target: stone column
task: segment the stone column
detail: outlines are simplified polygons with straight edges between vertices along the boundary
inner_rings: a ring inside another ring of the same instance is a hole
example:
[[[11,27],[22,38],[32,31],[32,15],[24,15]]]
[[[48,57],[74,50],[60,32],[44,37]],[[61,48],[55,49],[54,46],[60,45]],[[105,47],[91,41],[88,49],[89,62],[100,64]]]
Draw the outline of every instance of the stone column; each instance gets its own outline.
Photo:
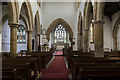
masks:
[[[78,33],[78,51],[83,51],[83,37],[82,33]]]
[[[32,31],[30,30],[28,31],[27,32],[27,52],[30,53],[31,53],[32,49]]]
[[[35,28],[35,32],[36,30],[35,35],[35,51],[39,51],[38,47],[39,49],[39,43],[40,31],[40,27],[38,23],[35,24],[37,24]]]
[[[113,45],[114,51],[117,51],[117,36],[113,36]]]
[[[42,35],[38,34],[37,33],[38,37],[37,39],[38,39],[37,45],[38,43],[38,51],[41,51],[40,39],[40,36]]]
[[[36,34],[35,37],[35,51],[38,51],[39,43],[39,34]]]
[[[104,57],[104,46],[103,43],[104,45],[103,32],[103,26],[104,22],[102,21],[96,21],[94,22],[95,34],[95,57]]]
[[[89,31],[90,30],[86,29],[84,31],[84,52],[89,52]]]
[[[12,58],[16,58],[17,56],[17,30],[18,24],[16,23],[11,23],[9,24],[10,28],[10,57]]]

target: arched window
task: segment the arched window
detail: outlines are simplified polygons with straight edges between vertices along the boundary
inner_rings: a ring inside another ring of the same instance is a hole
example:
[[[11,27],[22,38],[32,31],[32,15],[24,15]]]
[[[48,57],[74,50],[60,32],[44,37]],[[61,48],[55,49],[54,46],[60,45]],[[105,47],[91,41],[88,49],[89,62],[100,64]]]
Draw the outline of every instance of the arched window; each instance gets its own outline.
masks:
[[[91,23],[90,28],[90,43],[94,43],[94,27],[93,23]]]
[[[23,25],[20,25],[17,30],[17,42],[20,43],[25,43],[26,41],[26,31]]]
[[[66,43],[67,41],[67,36],[66,38],[67,34],[66,30],[62,24],[58,24],[54,31],[54,35],[55,39],[54,37],[54,43]]]

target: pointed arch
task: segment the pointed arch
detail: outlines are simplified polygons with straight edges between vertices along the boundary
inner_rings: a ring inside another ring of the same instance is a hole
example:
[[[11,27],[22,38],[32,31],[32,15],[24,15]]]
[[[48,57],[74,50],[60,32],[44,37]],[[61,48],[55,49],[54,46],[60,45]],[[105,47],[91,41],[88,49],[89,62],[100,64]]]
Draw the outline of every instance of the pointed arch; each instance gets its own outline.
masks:
[[[89,52],[89,34],[90,24],[92,20],[93,16],[92,14],[93,12],[93,8],[91,0],[88,0],[86,1],[84,7],[85,5],[84,10],[84,14],[83,18],[84,22],[83,20],[84,24],[83,27],[84,25],[84,35],[83,33],[84,39],[84,50],[85,52]]]
[[[79,12],[78,25],[78,33],[82,33],[82,17],[81,12]]]
[[[11,23],[19,23],[19,16],[18,18],[19,12],[19,6],[17,0],[16,2],[14,1],[15,2],[12,1],[10,2],[8,2],[8,14],[9,12],[8,17],[8,22]]]
[[[93,12],[93,8],[91,0],[87,0],[89,1],[85,2],[84,13],[84,28],[85,30],[89,30],[89,26],[91,21],[93,17],[93,14],[91,19],[90,15],[91,17],[91,13],[93,13],[92,10]]]
[[[40,25],[40,21],[39,12],[37,11],[35,15],[34,22],[34,26],[35,38],[35,46],[34,44],[35,48],[35,52],[36,51],[40,50],[40,36],[37,35],[40,35],[41,30]]]
[[[32,8],[30,2],[24,2],[22,5],[20,12],[21,12],[22,8],[24,8],[26,12],[26,16],[28,20],[28,24],[29,24],[28,30],[33,30],[33,17]],[[20,15],[19,16],[20,18]]]
[[[80,51],[84,50],[83,49],[83,34],[82,21],[82,16],[80,11],[79,13],[78,25],[78,29],[77,40],[77,49]]]
[[[69,38],[73,38],[73,32],[70,26],[66,21],[61,18],[59,18],[57,19],[51,23],[47,30],[46,37],[47,35],[47,39],[49,42],[50,36],[51,31],[55,28],[58,23],[59,23],[63,24],[66,29],[67,31],[68,29],[69,34]]]
[[[34,25],[35,23],[37,28],[35,29],[39,30],[37,32],[39,35],[41,33],[40,22],[40,18],[38,10],[35,15],[35,18],[34,21],[35,19],[34,23]]]
[[[20,14],[20,18],[18,19],[22,19],[25,24],[26,28],[27,31],[28,29],[28,22],[25,17],[24,15]]]
[[[113,31],[113,46],[114,50],[118,51],[117,50],[117,37],[118,29],[118,25],[120,22],[120,18],[119,16],[114,26]]]

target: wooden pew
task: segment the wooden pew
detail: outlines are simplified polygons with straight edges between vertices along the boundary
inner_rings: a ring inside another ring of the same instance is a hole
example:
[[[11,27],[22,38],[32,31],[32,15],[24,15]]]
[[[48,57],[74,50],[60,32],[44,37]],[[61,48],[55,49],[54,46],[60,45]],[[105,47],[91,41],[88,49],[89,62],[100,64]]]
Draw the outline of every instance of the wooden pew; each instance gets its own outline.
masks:
[[[104,55],[108,57],[120,57],[120,52],[118,51],[113,51],[111,52],[104,52]]]
[[[16,74],[17,70],[16,72],[16,69],[6,69],[8,70],[2,69],[2,80],[11,80],[9,79],[14,80],[16,80],[17,79]]]
[[[74,57],[76,58],[72,58],[71,67],[71,69],[70,69],[73,77],[75,78],[75,74],[77,70],[78,71],[76,68],[76,63],[80,64],[79,63],[87,64],[92,63],[90,64],[94,64],[101,63],[99,64],[106,63],[112,63],[119,64],[120,62],[120,58],[114,58],[116,57],[110,58],[105,58],[101,59],[97,58],[93,58],[89,57],[90,58],[86,57],[82,58],[84,57]]]
[[[95,69],[93,70],[97,69],[96,70],[109,69],[109,71],[113,72],[111,70],[111,69],[115,69],[117,71],[118,69],[119,73],[120,73],[119,69],[120,69],[120,68],[119,68],[120,64],[114,63],[76,63],[75,66],[73,74],[73,78],[76,80],[76,79],[78,75],[78,74],[82,74],[78,72],[81,70],[82,72],[82,70],[87,69],[92,69],[90,70]],[[91,71],[91,73],[92,73],[92,72]],[[112,73],[111,72],[111,74],[112,74]],[[80,77],[81,77],[81,76],[80,75]]]
[[[43,51],[41,52],[32,52],[31,55],[33,57],[41,57],[41,66],[44,67],[48,64],[51,59],[52,59],[53,55],[51,52],[47,51]]]
[[[17,80],[19,80],[19,79],[22,80],[22,79],[25,79],[25,80],[31,80],[32,79],[32,75],[31,75],[31,68],[30,67],[29,64],[26,63],[26,64],[13,64],[11,65],[11,63],[5,63],[3,64],[2,70],[5,70],[3,71],[3,75],[2,76],[4,77],[1,79],[6,80],[6,76],[4,76],[4,74],[6,74],[6,71],[10,71],[10,70],[13,70],[16,69],[16,74],[15,73]],[[5,72],[5,73],[4,72]],[[9,72],[8,72],[9,73]],[[8,74],[9,75],[9,74]],[[14,78],[14,77],[13,78]]]
[[[35,58],[30,57],[30,58],[5,58],[3,59],[3,67],[5,68],[5,67],[8,68],[12,66],[13,70],[15,66],[19,67],[17,65],[25,65],[25,64],[28,64],[31,71],[31,72],[35,73],[33,74],[35,79],[37,77],[38,72],[40,73],[40,69],[38,67],[37,59]],[[9,65],[8,67],[7,65]],[[11,65],[11,64],[13,64]],[[13,65],[13,66],[12,65]]]
[[[0,52],[0,55],[2,55],[2,57],[9,57],[10,56],[10,52]]]
[[[70,68],[71,58],[71,57],[75,55],[83,57],[93,57],[93,53],[88,53],[77,51],[69,51],[67,54],[69,55],[66,55],[67,62],[68,64],[69,69]]]
[[[31,52],[33,53],[29,53],[25,56],[19,56],[16,58],[7,58],[5,57],[7,56],[3,57],[2,63],[3,61],[3,66],[2,64],[3,69],[1,70],[3,70],[3,74],[6,74],[6,75],[3,75],[3,78],[1,79],[6,80],[8,76],[7,74],[8,74],[10,73],[14,75],[10,75],[9,76],[9,78],[11,77],[16,80],[16,78],[17,77],[17,79],[19,78],[20,80],[22,79],[31,80],[31,79],[35,80],[36,76],[37,78],[38,69],[40,74],[40,70],[41,66],[48,64],[48,62],[52,59],[53,55],[51,52]],[[15,78],[15,76],[13,76],[16,75],[16,76]],[[17,71],[14,71],[15,70]],[[26,74],[28,75],[25,75]],[[33,74],[35,75],[32,75]]]
[[[79,74],[77,78],[79,80],[120,80],[120,69],[113,67],[108,66],[110,67],[104,67],[104,66],[100,68],[91,67],[93,68],[88,67],[84,67],[79,69]]]
[[[34,64],[30,66],[34,67],[33,68],[36,74],[38,73],[38,70],[40,74],[41,62],[41,57],[37,57],[27,56],[22,56],[17,58],[18,59],[22,59],[22,61]],[[37,69],[37,73],[36,71]]]

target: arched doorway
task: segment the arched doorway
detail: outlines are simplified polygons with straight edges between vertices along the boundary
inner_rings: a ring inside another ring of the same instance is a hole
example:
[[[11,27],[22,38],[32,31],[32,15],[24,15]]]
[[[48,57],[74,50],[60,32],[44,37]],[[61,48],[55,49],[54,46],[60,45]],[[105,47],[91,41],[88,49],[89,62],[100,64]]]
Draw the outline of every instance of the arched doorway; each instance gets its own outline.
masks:
[[[54,49],[56,52],[54,53],[63,51],[63,47],[64,48],[72,47],[73,45],[73,40],[72,42],[73,36],[73,32],[71,28],[67,22],[61,18],[60,18],[56,19],[56,20],[52,22],[47,31],[47,39],[49,43],[49,47]],[[57,55],[60,55],[58,54],[62,55],[62,53],[58,53]]]

